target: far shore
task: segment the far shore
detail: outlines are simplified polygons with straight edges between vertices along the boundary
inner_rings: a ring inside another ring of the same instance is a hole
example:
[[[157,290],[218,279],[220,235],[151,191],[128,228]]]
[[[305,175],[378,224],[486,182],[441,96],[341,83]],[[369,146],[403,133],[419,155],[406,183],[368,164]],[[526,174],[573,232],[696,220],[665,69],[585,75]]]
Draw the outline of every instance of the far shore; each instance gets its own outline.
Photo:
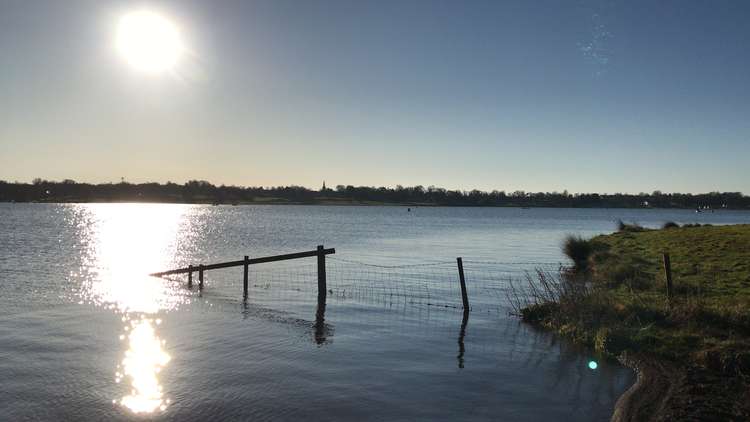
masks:
[[[433,206],[551,208],[691,209],[700,212],[708,213],[729,209],[750,210],[750,197],[738,192],[668,193],[657,190],[650,193],[571,193],[567,191],[537,192],[524,191],[447,189],[435,186],[403,186],[387,187],[338,185],[333,189],[323,184],[319,190],[296,185],[264,187],[260,186],[218,186],[204,180],[192,180],[183,184],[150,182],[146,183],[82,183],[67,179],[60,182],[36,179],[31,183],[0,181],[0,202],[56,202],[60,203],[129,202],[207,204],[230,204],[348,205]]]
[[[218,202],[207,200],[185,201],[146,200],[139,198],[107,199],[103,198],[89,199],[55,199],[50,200],[16,201],[0,200],[0,203],[33,204],[85,204],[108,203],[165,204],[205,205],[222,206],[265,205],[345,206],[380,206],[417,208],[418,207],[481,208],[511,208],[530,209],[534,208],[551,209],[619,209],[662,210],[695,210],[691,207],[660,207],[650,206],[632,207],[622,206],[618,207],[606,206],[539,205],[504,204],[500,205],[468,204],[455,204],[400,202],[362,201],[348,199],[324,198],[312,201],[292,201],[281,199],[265,199],[254,201]],[[723,208],[714,210],[708,209],[699,212],[708,214],[726,211],[750,211],[750,209],[742,208]]]

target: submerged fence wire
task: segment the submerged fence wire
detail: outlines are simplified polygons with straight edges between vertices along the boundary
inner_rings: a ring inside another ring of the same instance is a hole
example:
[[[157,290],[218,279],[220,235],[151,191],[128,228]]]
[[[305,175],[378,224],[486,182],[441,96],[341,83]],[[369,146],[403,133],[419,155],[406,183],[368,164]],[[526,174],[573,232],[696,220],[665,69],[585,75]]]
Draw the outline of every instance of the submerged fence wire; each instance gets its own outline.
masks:
[[[326,260],[327,295],[328,301],[339,301],[382,306],[424,306],[432,308],[462,309],[462,303],[458,269],[456,261],[433,261],[395,265],[386,265],[363,262],[358,260],[328,256]],[[463,260],[463,265],[470,307],[473,311],[492,312],[508,312],[509,308],[507,297],[511,289],[511,282],[523,280],[527,274],[540,270],[547,271],[558,271],[560,263],[542,262],[510,262],[473,260],[468,258]],[[317,263],[313,260],[300,260],[291,262],[251,265],[249,271],[249,296],[251,300],[282,307],[286,304],[309,302],[317,296]],[[207,272],[209,286],[214,278],[218,288],[228,295],[241,295],[242,289],[241,272],[236,269],[222,270],[223,275]]]

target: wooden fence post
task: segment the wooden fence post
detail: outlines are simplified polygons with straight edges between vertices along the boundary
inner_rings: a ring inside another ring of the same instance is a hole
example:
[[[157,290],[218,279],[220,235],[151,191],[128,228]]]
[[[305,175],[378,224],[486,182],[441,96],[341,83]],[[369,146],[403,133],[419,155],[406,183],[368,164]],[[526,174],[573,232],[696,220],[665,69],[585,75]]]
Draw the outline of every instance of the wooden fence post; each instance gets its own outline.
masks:
[[[469,310],[469,304],[467,291],[465,282],[465,278],[462,260],[462,258],[458,256],[457,261],[461,291],[462,296],[463,308],[465,310]]]
[[[199,290],[201,290],[203,289],[204,281],[204,271],[203,266],[201,263],[198,268],[199,268]]]
[[[188,277],[188,288],[192,288],[193,281],[192,278],[192,270],[193,266],[191,265],[189,265],[188,270],[189,268]]]
[[[246,299],[248,298],[248,279],[249,265],[248,260],[249,262],[249,256],[244,256],[244,266],[243,287],[243,298]]]
[[[668,302],[671,306],[673,295],[673,286],[671,268],[670,257],[668,253],[663,253],[663,262],[665,274],[667,295]]]
[[[322,245],[318,245],[317,248],[318,253],[317,257],[318,277],[318,297],[319,301],[325,301],[327,293],[326,271],[325,264],[325,255],[323,251],[325,247]]]

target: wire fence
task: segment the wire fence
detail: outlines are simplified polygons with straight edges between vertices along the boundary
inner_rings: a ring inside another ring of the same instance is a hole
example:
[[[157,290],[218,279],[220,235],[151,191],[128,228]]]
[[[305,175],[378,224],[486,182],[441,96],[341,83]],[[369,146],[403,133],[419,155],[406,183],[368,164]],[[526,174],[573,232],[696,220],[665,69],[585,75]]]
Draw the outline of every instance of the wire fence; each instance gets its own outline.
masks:
[[[462,298],[457,265],[456,261],[432,261],[394,265],[375,264],[352,259],[329,256],[326,260],[327,301],[393,307],[423,307],[449,309],[462,309]],[[294,261],[249,266],[249,300],[273,308],[282,308],[298,304],[311,303],[317,296],[317,263],[313,260]],[[508,313],[510,308],[507,297],[511,289],[511,283],[524,280],[527,274],[540,270],[553,272],[560,269],[561,264],[549,262],[512,262],[463,259],[467,293],[471,311]],[[242,294],[242,282],[235,269],[207,273],[207,291],[218,288],[225,294],[234,297]]]

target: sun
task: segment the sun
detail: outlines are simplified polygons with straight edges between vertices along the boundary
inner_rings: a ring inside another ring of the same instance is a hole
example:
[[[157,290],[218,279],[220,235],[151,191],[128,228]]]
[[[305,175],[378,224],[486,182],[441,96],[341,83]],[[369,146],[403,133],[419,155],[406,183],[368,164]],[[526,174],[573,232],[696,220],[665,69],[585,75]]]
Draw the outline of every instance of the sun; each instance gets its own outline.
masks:
[[[135,11],[123,15],[118,22],[115,41],[117,50],[129,65],[135,69],[150,73],[163,73],[174,69],[185,49],[177,26],[169,19],[157,13],[150,11]]]

